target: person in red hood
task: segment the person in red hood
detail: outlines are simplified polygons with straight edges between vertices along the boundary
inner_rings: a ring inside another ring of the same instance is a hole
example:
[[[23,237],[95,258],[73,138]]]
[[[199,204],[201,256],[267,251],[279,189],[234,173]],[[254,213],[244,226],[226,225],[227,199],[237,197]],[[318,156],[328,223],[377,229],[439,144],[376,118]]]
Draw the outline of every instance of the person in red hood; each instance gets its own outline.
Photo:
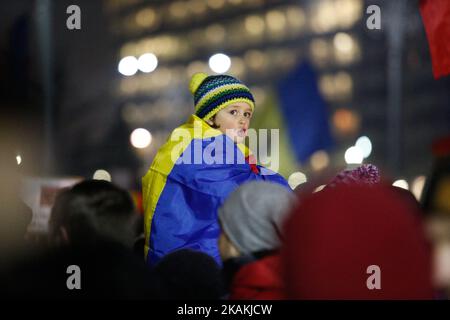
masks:
[[[284,289],[281,264],[278,250],[282,239],[280,230],[286,216],[295,199],[294,194],[284,187],[273,183],[257,181],[244,184],[235,190],[219,209],[219,218],[222,232],[219,241],[219,248],[221,256],[224,262],[223,267],[223,273],[229,299],[284,299]]]
[[[286,238],[282,255],[285,273],[286,297],[292,299],[432,299],[434,294],[432,286],[430,248],[424,233],[419,208],[412,206],[390,186],[378,184],[340,184],[313,194],[300,203],[293,211],[285,226]]]

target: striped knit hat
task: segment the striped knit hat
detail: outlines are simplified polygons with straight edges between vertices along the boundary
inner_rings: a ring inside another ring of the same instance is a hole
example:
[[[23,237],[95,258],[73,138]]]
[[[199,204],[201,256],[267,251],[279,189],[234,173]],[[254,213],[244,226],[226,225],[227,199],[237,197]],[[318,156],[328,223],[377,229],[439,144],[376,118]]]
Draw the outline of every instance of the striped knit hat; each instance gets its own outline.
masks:
[[[189,87],[190,91],[194,95],[195,115],[205,120],[209,119],[222,109],[232,103],[240,102],[244,102],[248,103],[253,111],[254,107],[254,99],[248,87],[246,86],[237,79],[228,75],[215,75],[209,76],[204,73],[197,73],[192,76]]]

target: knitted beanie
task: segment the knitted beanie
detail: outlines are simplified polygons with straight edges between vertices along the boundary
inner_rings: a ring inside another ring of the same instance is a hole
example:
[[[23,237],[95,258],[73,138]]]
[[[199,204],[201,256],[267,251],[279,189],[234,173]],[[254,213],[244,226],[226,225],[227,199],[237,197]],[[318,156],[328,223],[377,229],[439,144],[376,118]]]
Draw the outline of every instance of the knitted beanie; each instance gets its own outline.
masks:
[[[218,210],[219,218],[222,228],[232,243],[239,251],[243,255],[258,251],[278,249],[281,241],[281,228],[287,213],[295,198],[294,194],[286,188],[280,185],[272,183],[260,181],[253,181],[242,185],[235,190]]]
[[[194,97],[195,111],[195,115],[206,120],[209,119],[222,109],[232,103],[241,102],[247,102],[253,111],[254,108],[254,99],[248,87],[246,86],[237,79],[228,75],[213,75],[209,76],[204,73],[197,73],[192,76],[189,87],[190,91]]]
[[[339,173],[326,187],[334,187],[341,184],[352,185],[356,184],[361,185],[361,184],[370,185],[374,185],[380,183],[380,174],[379,170],[375,165],[369,164],[364,164],[352,170],[344,170]]]
[[[433,299],[431,271],[431,251],[424,232],[419,208],[413,206],[395,191],[393,187],[379,183],[374,185],[363,184],[341,185],[313,194],[301,202],[295,209],[285,225],[286,233],[284,251],[282,255],[284,260],[288,299]]]

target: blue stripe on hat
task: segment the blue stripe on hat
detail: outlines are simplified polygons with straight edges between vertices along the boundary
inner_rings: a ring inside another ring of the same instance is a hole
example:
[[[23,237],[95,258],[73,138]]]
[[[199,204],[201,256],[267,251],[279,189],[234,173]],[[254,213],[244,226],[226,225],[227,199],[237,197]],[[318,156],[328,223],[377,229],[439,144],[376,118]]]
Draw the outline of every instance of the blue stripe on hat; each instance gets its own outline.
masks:
[[[245,98],[250,100],[254,102],[254,99],[252,95],[249,91],[239,90],[234,90],[231,93],[220,98],[199,110],[197,111],[196,115],[202,118],[205,116],[214,109],[220,105],[230,100],[238,98]]]
[[[208,77],[200,86],[195,94],[194,99],[195,104],[197,104],[199,100],[209,92],[219,87],[230,84],[242,84],[241,82],[234,78],[230,76],[220,76],[217,76],[213,77]]]

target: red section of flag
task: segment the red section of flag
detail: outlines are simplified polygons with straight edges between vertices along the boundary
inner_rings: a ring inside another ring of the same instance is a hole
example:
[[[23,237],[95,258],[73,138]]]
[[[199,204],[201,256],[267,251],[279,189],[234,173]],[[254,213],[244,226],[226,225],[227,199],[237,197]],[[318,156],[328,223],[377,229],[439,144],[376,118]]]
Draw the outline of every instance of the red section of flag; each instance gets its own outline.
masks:
[[[433,142],[432,147],[432,151],[434,156],[438,157],[442,157],[449,156],[450,154],[450,134],[449,136],[443,137],[438,139]]]
[[[143,215],[144,213],[143,205],[142,200],[142,193],[138,191],[131,191],[130,193],[131,195],[136,209],[139,214]]]
[[[437,79],[442,76],[450,74],[450,0],[421,0],[420,5],[420,9],[428,40],[432,61],[434,77]]]
[[[257,166],[256,156],[255,158],[253,155],[250,155],[245,158],[246,162],[250,165],[252,172],[256,173],[254,174],[259,174],[259,170]]]

